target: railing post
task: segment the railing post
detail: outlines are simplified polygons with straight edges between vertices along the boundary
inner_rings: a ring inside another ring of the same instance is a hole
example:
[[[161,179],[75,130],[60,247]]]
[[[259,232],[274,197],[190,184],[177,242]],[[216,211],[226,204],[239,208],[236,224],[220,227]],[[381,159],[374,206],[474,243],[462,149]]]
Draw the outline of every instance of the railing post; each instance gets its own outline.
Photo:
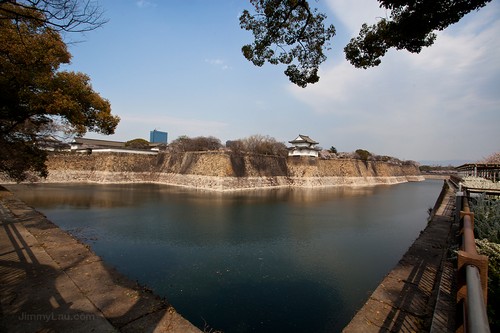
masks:
[[[488,256],[482,255],[474,254],[459,250],[458,253],[458,282],[457,301],[459,302],[463,300],[467,297],[467,284],[465,268],[469,265],[475,266],[479,270],[480,282],[484,304],[487,304],[488,278]]]
[[[479,274],[481,278],[481,288],[483,292],[484,303],[487,304],[488,276],[488,257],[484,255],[480,255],[477,253],[474,235],[474,214],[466,207],[466,211],[460,211],[460,217],[462,221],[462,247],[460,251],[458,251],[458,262],[459,282],[465,279],[465,272],[462,271],[466,265],[471,265],[476,266],[479,271]],[[459,283],[457,297],[465,297],[467,292],[467,284],[463,286]]]
[[[458,260],[457,299],[457,303],[462,303],[464,312],[463,319],[465,325],[460,327],[459,331],[465,330],[465,332],[482,333],[490,333],[486,311],[488,286],[488,257],[484,255],[479,255],[476,248],[474,233],[474,213],[471,212],[468,203],[467,199],[464,195],[462,202],[458,203],[458,196],[457,196],[457,211],[461,224],[462,243],[461,248],[458,252]],[[464,210],[458,210],[459,206]]]
[[[464,194],[465,193],[461,191],[461,186],[459,183],[459,189],[456,193],[456,198],[455,203],[456,207],[455,212],[455,223],[458,223],[460,220],[460,213],[462,210],[462,202]]]

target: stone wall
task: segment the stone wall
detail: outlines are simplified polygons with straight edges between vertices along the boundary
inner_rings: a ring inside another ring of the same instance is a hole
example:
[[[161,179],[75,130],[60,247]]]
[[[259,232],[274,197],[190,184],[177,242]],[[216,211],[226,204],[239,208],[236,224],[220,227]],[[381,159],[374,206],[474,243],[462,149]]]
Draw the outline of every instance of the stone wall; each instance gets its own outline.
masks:
[[[338,159],[324,160],[307,157],[293,157],[283,158],[259,155],[234,155],[224,152],[190,152],[181,154],[141,155],[113,153],[75,154],[50,154],[47,164],[50,176],[39,182],[88,182],[111,183],[157,183],[220,191],[259,188],[296,186],[303,187],[390,184],[423,180],[417,166],[392,164],[376,161],[364,161],[352,159]]]

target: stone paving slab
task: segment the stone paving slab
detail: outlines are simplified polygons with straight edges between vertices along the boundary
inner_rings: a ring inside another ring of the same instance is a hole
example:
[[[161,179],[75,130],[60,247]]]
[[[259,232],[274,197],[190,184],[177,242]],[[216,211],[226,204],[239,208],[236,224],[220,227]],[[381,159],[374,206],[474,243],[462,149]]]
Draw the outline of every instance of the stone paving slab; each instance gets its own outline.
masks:
[[[104,317],[87,298],[81,296],[77,286],[60,270],[55,267],[50,257],[41,247],[30,241],[33,246],[27,246],[28,243],[23,241],[33,237],[21,224],[7,219],[2,213],[2,231],[0,235],[0,241],[4,248],[6,243],[12,245],[12,251],[3,252],[0,256],[0,304],[1,312],[0,331],[5,332],[114,332],[115,330]]]
[[[120,274],[103,266],[103,262],[94,262],[76,266],[66,272],[91,302],[95,305],[114,326],[121,327],[128,323],[144,316],[144,315],[164,309],[169,306],[165,302],[154,295],[137,289],[136,284],[126,279]],[[99,280],[99,284],[94,282]]]
[[[27,206],[0,186],[0,332],[167,332],[190,333],[202,332],[178,314],[167,302],[129,280],[115,270],[109,267],[85,245],[79,242],[56,226],[41,214]]]
[[[437,321],[446,323],[441,327],[447,329],[441,332],[454,332],[451,323],[455,314],[449,302],[437,302],[441,290],[442,276],[443,270],[448,274],[446,278],[450,279],[449,268],[446,264],[446,256],[449,245],[453,238],[453,225],[452,210],[455,199],[453,190],[444,188],[445,194],[442,202],[437,202],[438,208],[435,215],[424,230],[392,271],[387,275],[347,326],[343,329],[343,333],[372,332],[428,332],[433,322]],[[436,304],[440,306],[438,314],[439,318],[434,320]]]
[[[127,333],[146,332],[162,333],[166,332],[185,333],[199,333],[198,329],[194,328],[192,324],[182,317],[176,314],[175,309],[171,308],[167,311],[157,311],[139,319],[121,328],[121,332]]]
[[[456,321],[454,317],[450,315],[449,308],[455,306],[456,302],[456,289],[453,282],[457,273],[451,262],[445,262],[441,279],[441,282],[439,286],[438,298],[437,300],[432,323],[430,330],[431,333],[450,332],[454,332],[456,328]]]

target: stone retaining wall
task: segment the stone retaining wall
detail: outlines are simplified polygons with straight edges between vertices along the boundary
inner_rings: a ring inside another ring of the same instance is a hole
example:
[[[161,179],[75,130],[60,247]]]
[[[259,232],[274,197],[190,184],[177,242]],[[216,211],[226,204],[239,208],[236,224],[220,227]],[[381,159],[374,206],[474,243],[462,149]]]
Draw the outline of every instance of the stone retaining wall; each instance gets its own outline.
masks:
[[[393,164],[377,161],[364,161],[352,159],[338,159],[324,160],[306,157],[282,157],[258,155],[236,155],[225,152],[190,152],[181,154],[138,155],[114,153],[84,154],[50,154],[47,164],[49,172],[47,179],[38,179],[39,182],[59,183],[84,182],[113,183],[156,183],[220,191],[245,189],[295,186],[302,187],[319,187],[323,186],[391,184],[423,180],[417,166]]]

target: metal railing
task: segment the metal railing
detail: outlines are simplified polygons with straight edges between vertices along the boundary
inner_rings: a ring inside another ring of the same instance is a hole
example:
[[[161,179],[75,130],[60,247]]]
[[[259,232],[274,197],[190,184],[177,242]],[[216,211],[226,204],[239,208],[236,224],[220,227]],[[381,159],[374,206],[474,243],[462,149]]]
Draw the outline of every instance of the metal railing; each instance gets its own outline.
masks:
[[[462,178],[458,176],[454,175],[450,175],[450,179],[448,180],[456,187],[454,188],[459,188],[459,185],[462,180]]]
[[[490,332],[486,310],[488,285],[488,257],[483,255],[478,254],[475,243],[474,232],[474,214],[470,211],[467,196],[462,196],[457,202],[457,213],[462,223],[462,244],[461,248],[458,252],[458,282],[457,301],[463,304],[463,318],[464,322],[463,329],[466,332],[480,333],[484,332],[486,333]],[[461,195],[460,191],[457,195]]]

